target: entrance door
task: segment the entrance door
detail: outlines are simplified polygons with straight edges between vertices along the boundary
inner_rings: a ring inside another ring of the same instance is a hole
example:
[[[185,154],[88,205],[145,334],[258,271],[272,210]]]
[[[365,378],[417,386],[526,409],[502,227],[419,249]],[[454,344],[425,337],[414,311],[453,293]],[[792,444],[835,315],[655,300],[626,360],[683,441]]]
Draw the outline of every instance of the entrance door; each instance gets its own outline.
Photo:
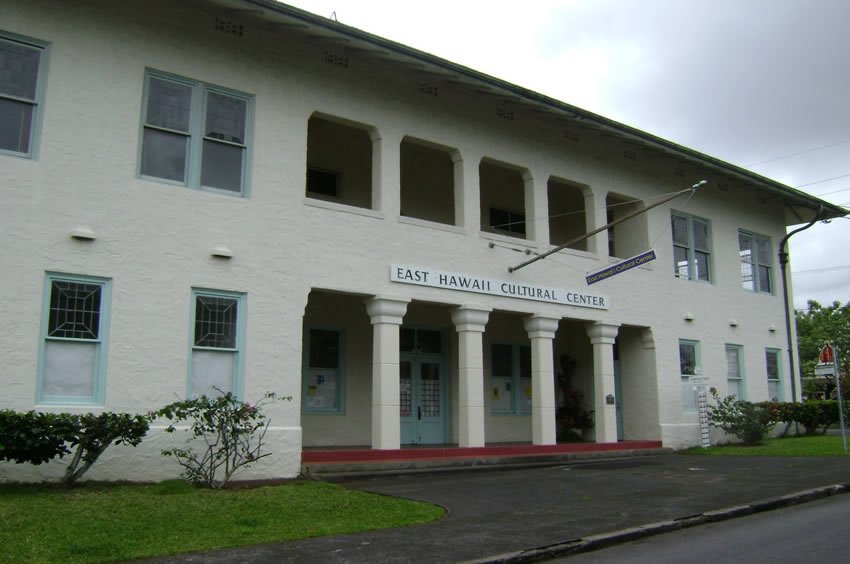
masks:
[[[419,358],[415,354],[405,357],[400,362],[400,398],[401,444],[441,444],[445,442],[445,415],[443,381],[440,360]]]
[[[615,399],[616,415],[617,437],[618,442],[624,440],[622,407],[622,396],[621,373],[619,360],[614,360],[614,367]]]

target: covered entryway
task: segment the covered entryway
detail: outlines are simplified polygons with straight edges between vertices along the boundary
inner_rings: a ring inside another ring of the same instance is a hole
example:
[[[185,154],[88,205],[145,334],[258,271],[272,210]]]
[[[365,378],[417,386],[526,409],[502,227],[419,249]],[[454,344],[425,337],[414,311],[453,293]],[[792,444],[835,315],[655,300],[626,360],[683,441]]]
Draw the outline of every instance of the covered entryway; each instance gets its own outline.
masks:
[[[402,445],[429,444],[442,444],[447,442],[447,403],[446,337],[443,331],[402,327],[400,333],[399,407]]]

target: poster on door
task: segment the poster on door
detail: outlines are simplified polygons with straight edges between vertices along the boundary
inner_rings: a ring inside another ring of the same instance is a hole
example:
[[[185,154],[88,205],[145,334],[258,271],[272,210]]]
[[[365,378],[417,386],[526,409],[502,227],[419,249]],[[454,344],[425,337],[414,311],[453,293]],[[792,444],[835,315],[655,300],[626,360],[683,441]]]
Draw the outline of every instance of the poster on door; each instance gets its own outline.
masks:
[[[306,401],[308,407],[318,409],[333,409],[337,408],[337,391],[339,375],[338,370],[332,369],[309,369],[308,374]]]

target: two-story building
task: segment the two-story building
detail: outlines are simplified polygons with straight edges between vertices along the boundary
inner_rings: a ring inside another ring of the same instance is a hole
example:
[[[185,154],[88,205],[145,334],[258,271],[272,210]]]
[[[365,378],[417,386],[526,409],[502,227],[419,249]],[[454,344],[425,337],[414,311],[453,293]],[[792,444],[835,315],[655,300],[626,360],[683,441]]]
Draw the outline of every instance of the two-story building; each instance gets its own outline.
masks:
[[[0,334],[0,407],[20,410],[145,412],[182,398],[224,389],[250,401],[270,390],[293,399],[268,406],[270,457],[245,477],[294,476],[305,447],[340,446],[394,449],[414,443],[478,447],[502,443],[554,444],[558,439],[557,409],[568,395],[594,413],[593,441],[656,440],[675,448],[699,442],[693,375],[702,374],[721,392],[752,400],[800,398],[776,252],[788,226],[847,211],[764,177],[646,133],[417,50],[270,0],[0,1],[0,305],[7,329]],[[158,451],[175,439],[156,425],[139,448],[114,448],[91,471],[94,478],[155,479],[177,475],[179,468]],[[0,478],[31,477],[33,469],[4,464]]]

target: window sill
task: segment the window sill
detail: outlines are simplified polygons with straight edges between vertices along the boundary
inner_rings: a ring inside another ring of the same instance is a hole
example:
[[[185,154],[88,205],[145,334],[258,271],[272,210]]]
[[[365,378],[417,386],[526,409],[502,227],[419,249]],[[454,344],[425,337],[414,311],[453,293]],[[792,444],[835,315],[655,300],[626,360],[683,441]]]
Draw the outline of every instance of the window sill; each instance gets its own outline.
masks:
[[[464,235],[466,234],[466,230],[460,227],[453,225],[406,216],[398,216],[398,223],[419,227],[444,231]]]
[[[384,219],[383,213],[370,209],[340,203],[330,202],[313,198],[305,197],[304,204],[308,206],[329,210],[340,212],[353,214],[376,219]]]
[[[485,231],[479,231],[480,238],[502,243],[518,245],[532,249],[537,249],[538,245],[536,241],[504,235],[494,233]]]

